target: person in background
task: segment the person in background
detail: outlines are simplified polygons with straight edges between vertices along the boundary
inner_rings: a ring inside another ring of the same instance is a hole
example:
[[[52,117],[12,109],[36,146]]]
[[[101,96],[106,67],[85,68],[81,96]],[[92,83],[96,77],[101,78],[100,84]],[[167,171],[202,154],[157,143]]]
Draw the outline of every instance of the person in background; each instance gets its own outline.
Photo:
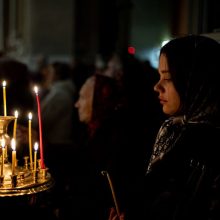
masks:
[[[159,60],[159,72],[160,78],[154,87],[162,106],[163,111],[168,117],[161,126],[157,135],[150,160],[147,164],[143,195],[136,201],[140,204],[138,209],[130,210],[135,214],[135,218],[129,218],[129,212],[119,217],[115,214],[115,210],[111,209],[109,220],[122,219],[126,219],[171,220],[196,219],[211,220],[220,218],[220,163],[218,154],[220,129],[220,106],[219,83],[218,79],[219,75],[219,61],[220,47],[219,43],[212,39],[204,36],[190,35],[173,39],[161,48]]]
[[[45,158],[51,174],[55,181],[55,185],[53,188],[51,195],[52,205],[57,218],[59,218],[61,207],[66,205],[69,200],[69,193],[71,186],[70,174],[72,167],[72,160],[71,155],[74,155],[75,151],[75,136],[73,127],[77,121],[77,117],[74,117],[74,113],[73,108],[76,97],[76,88],[71,76],[72,72],[68,63],[57,61],[50,64],[48,73],[44,76],[47,78],[48,91],[41,100],[41,108],[42,128]]]
[[[127,75],[120,83],[118,78],[112,77],[103,73],[96,73],[85,82],[80,91],[79,98],[75,105],[78,110],[79,116],[79,120],[86,125],[87,135],[81,138],[86,142],[79,147],[81,149],[78,156],[79,164],[75,165],[78,170],[78,175],[75,179],[80,180],[79,186],[82,187],[78,198],[85,199],[83,205],[79,208],[80,212],[85,214],[85,216],[77,216],[77,218],[84,219],[88,218],[95,219],[103,219],[107,217],[108,213],[105,207],[111,207],[112,203],[111,191],[107,181],[100,173],[104,170],[108,171],[113,180],[120,205],[120,209],[124,210],[127,204],[131,206],[130,201],[134,205],[132,198],[139,194],[139,186],[137,186],[144,172],[143,166],[146,158],[143,155],[147,154],[144,146],[149,145],[148,153],[151,152],[151,133],[145,133],[151,125],[152,130],[157,125],[150,115],[145,116],[140,109],[143,102],[142,96],[152,101],[152,92],[147,94],[148,89],[143,87],[141,80],[145,79],[141,64],[135,59],[128,57],[124,62],[122,73]],[[149,106],[150,109],[154,108],[156,115],[156,108],[150,101]],[[148,124],[143,127],[143,121],[148,117]]]
[[[108,207],[111,202],[110,192],[107,181],[105,179],[101,174],[101,170],[108,170],[112,175],[116,176],[114,165],[119,163],[121,153],[124,149],[125,143],[124,144],[125,136],[124,131],[122,127],[120,115],[120,109],[118,109],[118,105],[120,102],[120,97],[115,80],[105,76],[96,74],[87,79],[80,90],[79,97],[74,106],[78,109],[79,121],[85,125],[78,152],[75,156],[75,164],[72,172],[75,177],[75,181],[73,204],[76,209],[73,214],[76,219],[86,219],[88,218],[100,220],[107,217],[106,207]],[[118,171],[120,173],[121,165]],[[125,160],[122,158],[121,162]]]
[[[28,145],[28,129],[27,131],[28,123],[28,113],[31,112],[34,114],[36,113],[34,106],[35,100],[32,91],[30,87],[30,74],[27,65],[21,62],[11,58],[7,57],[0,58],[0,75],[1,85],[4,79],[6,82],[6,110],[8,116],[15,116],[15,110],[17,110],[19,114],[18,121],[16,140],[18,146]],[[12,136],[13,122],[10,122],[8,129],[9,135]],[[33,129],[33,138],[35,142],[37,139],[37,133],[34,127]],[[3,102],[2,100],[0,111],[2,116],[4,115],[3,108]],[[20,150],[17,155],[25,153]],[[19,149],[28,149],[28,147],[22,147]]]
[[[44,141],[48,146],[53,145],[69,145],[73,144],[72,126],[73,122],[73,104],[75,96],[76,90],[74,83],[71,78],[71,70],[68,64],[61,62],[55,62],[50,65],[49,71],[47,75],[47,79],[49,91],[44,97],[41,101],[42,121],[44,132]]]
[[[40,99],[43,99],[45,95],[49,92],[50,85],[51,83],[51,79],[47,76],[50,75],[50,64],[49,59],[46,55],[40,54],[36,57],[35,63],[35,67],[34,70],[31,71],[31,82],[33,85],[34,86],[39,86],[41,91],[39,95]]]
[[[132,126],[138,129],[132,131],[134,136],[136,132],[136,143],[137,145],[137,140],[141,140],[139,145],[139,150],[143,151],[140,158],[140,161],[144,161],[142,168],[143,167],[146,162],[146,155],[150,157],[155,136],[161,124],[165,118],[158,102],[156,94],[153,90],[153,86],[157,81],[158,77],[158,73],[156,69],[151,68],[142,62],[137,58],[134,55],[130,54],[126,51],[120,53],[113,53],[108,62],[107,69],[102,74],[114,79],[115,79],[122,94],[123,94],[124,104],[123,108],[125,109],[124,113]],[[145,141],[145,145],[143,144]],[[140,149],[142,147],[144,149]]]

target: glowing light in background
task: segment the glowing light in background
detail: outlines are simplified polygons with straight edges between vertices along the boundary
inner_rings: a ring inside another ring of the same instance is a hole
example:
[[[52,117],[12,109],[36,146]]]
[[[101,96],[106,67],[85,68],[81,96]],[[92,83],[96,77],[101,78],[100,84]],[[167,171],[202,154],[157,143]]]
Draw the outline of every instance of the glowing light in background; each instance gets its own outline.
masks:
[[[152,67],[157,68],[158,68],[159,55],[161,47],[163,46],[170,41],[170,38],[165,38],[165,40],[164,40],[157,46],[150,48],[144,48],[141,50],[137,50],[136,55],[139,59],[145,61],[145,60],[149,60],[152,66]]]
[[[129,46],[128,49],[128,53],[132,55],[134,55],[136,51],[134,47],[133,46]]]
[[[140,60],[145,61],[145,60],[149,60],[149,61],[152,66],[152,67],[157,68],[158,68],[158,63],[159,55],[160,47],[155,47],[153,48],[148,49],[150,48],[146,49],[148,48],[146,48],[138,52],[137,51],[137,56]]]
[[[171,40],[163,40],[161,44],[161,48],[162,47],[170,41]]]

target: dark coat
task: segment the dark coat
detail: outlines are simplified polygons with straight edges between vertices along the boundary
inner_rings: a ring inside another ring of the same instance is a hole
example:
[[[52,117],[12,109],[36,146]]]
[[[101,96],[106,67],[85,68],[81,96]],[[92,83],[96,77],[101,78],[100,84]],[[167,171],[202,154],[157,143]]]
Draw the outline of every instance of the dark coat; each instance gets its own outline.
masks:
[[[202,219],[206,220],[211,219],[219,219],[220,215],[219,203],[220,199],[219,188],[217,188],[217,183],[219,186],[220,168],[220,162],[218,154],[220,129],[217,129],[209,125],[201,124],[188,124],[186,129],[183,134],[174,147],[160,160],[154,164],[151,172],[146,177],[145,186],[145,196],[142,198],[145,202],[143,208],[146,217],[141,219],[155,220],[164,219],[170,220],[195,219]]]

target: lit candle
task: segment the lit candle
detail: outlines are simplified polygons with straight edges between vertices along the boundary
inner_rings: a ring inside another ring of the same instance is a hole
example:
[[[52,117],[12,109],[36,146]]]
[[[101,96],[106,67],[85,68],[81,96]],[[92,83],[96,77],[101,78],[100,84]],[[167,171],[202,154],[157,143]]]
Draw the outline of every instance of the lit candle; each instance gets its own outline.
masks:
[[[29,121],[29,126],[28,124],[29,133],[28,131],[29,135],[29,150],[30,164],[30,168],[33,169],[33,165],[32,154],[32,134],[31,129],[32,127],[31,126],[32,114],[31,111],[28,115]]]
[[[17,124],[18,112],[17,109],[14,113],[15,117],[13,131],[13,137],[16,141],[16,134]]]
[[[2,82],[3,90],[3,102],[4,112],[4,116],[7,116],[6,100],[6,81],[4,81]]]
[[[38,144],[37,141],[34,145],[34,171],[36,171],[37,165],[37,152],[38,148]]]
[[[38,117],[39,129],[39,133],[40,149],[40,154],[41,164],[41,168],[44,169],[45,167],[44,163],[43,150],[42,132],[41,114],[40,103],[38,93],[38,88],[39,87],[35,86],[34,89],[36,96],[37,103]]]
[[[3,137],[1,140],[2,152],[2,156],[1,167],[1,171],[0,176],[3,176],[4,172],[4,161],[5,147],[5,140]]]
[[[15,175],[15,171],[16,161],[16,143],[14,139],[11,140],[12,155],[12,175]]]

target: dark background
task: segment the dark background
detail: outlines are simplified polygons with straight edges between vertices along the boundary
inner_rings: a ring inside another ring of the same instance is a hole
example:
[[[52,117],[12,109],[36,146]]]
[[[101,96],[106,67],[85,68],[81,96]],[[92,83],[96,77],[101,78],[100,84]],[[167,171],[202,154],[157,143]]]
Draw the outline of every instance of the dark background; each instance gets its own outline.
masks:
[[[77,60],[81,60],[86,63],[93,63],[99,54],[104,57],[113,51],[119,51],[130,46],[134,46],[136,50],[136,55],[143,59],[149,59],[155,65],[157,50],[163,41],[171,38],[177,36],[194,33],[199,34],[218,32],[220,28],[220,10],[218,6],[218,0],[114,0],[10,0],[0,0],[0,49],[10,55],[27,62],[34,69],[35,59],[40,54],[46,56],[51,60],[58,59],[67,60],[71,62]]]

